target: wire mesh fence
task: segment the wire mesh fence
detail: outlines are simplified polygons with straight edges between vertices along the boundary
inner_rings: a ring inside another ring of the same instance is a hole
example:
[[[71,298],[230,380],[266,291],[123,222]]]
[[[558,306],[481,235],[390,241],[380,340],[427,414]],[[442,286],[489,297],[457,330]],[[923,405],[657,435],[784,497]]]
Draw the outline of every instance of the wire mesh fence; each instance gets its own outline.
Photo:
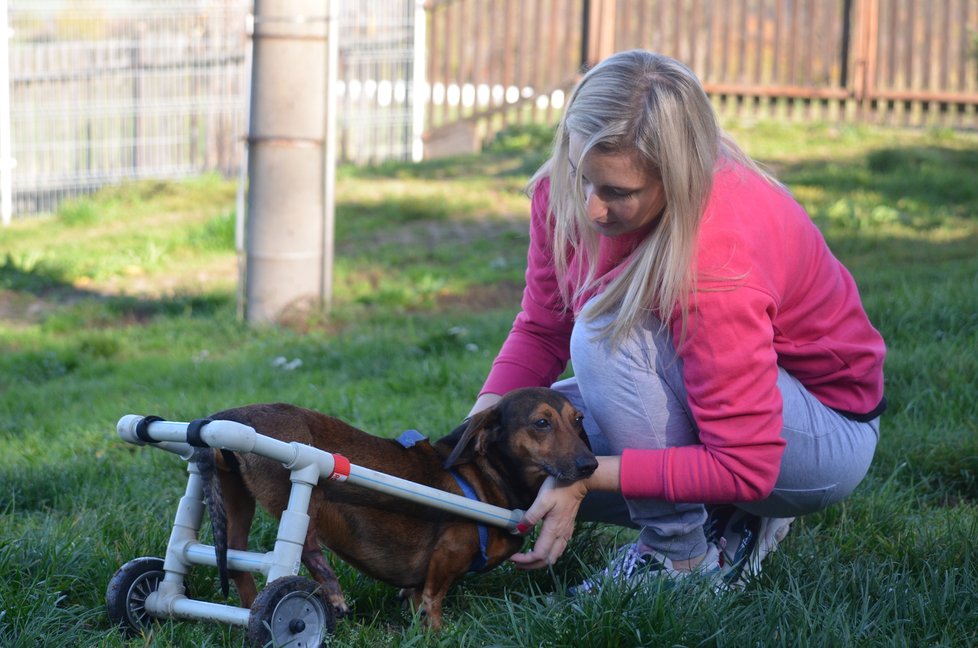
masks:
[[[416,43],[415,0],[347,0],[339,3],[340,36],[339,40],[337,99],[338,160],[347,162],[374,163],[386,160],[409,160],[416,155],[415,148],[420,145],[420,130],[424,124],[417,120],[416,108],[425,101],[415,77],[416,56],[420,55],[423,62],[424,44]]]
[[[146,177],[173,178],[213,171],[230,175],[240,169],[247,126],[248,57],[252,0],[9,0],[9,112],[12,137],[12,206],[15,215],[54,211],[62,200],[90,192],[107,184]],[[361,163],[418,157],[421,122],[416,110],[416,0],[338,0],[340,24],[337,96],[338,160]]]
[[[251,3],[243,0],[102,0],[95,2],[52,0],[13,0],[9,5],[10,113],[14,167],[12,175],[13,211],[18,214],[53,211],[62,199],[88,192],[106,184],[142,177],[167,178],[212,171],[231,173],[237,166],[243,132],[246,33],[244,27]]]

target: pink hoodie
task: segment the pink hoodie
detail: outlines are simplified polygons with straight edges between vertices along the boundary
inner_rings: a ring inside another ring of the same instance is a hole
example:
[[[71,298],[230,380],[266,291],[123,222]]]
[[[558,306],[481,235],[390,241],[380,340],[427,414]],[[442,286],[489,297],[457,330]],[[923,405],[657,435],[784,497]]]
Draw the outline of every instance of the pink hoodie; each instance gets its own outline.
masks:
[[[781,397],[776,385],[778,365],[785,368],[825,405],[857,416],[882,411],[884,342],[866,317],[853,277],[834,256],[804,210],[788,193],[745,168],[729,164],[717,172],[698,235],[697,264],[698,287],[690,308],[686,341],[680,348],[688,399],[702,445],[653,450],[629,449],[623,453],[620,480],[624,496],[683,502],[743,502],[764,499],[775,486],[783,450]],[[573,320],[587,298],[575,303],[570,313],[563,309],[549,246],[551,233],[547,223],[549,182],[543,181],[534,193],[531,208],[531,235],[522,307],[481,391],[502,394],[521,386],[552,384],[567,366]],[[600,239],[597,275],[603,285],[618,275],[644,233]],[[669,322],[678,345],[680,325],[677,310]],[[571,260],[571,271],[580,260]]]

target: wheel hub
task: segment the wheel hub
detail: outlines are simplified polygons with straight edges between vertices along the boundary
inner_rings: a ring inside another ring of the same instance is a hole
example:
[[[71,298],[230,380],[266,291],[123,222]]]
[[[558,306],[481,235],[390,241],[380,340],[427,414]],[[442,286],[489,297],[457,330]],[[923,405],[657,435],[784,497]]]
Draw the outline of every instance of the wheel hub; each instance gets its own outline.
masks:
[[[310,595],[303,592],[294,592],[284,596],[275,608],[271,623],[271,634],[276,643],[287,643],[298,648],[310,645],[318,645],[325,620],[321,616],[321,609],[310,601]]]

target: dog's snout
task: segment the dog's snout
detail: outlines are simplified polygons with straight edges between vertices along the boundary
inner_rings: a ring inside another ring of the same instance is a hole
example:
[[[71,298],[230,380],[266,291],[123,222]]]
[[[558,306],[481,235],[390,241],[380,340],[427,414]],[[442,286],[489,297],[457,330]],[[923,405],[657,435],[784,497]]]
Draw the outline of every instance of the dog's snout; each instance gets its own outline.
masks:
[[[598,460],[593,456],[578,456],[575,461],[575,466],[578,472],[582,477],[591,475],[595,471],[598,466]]]

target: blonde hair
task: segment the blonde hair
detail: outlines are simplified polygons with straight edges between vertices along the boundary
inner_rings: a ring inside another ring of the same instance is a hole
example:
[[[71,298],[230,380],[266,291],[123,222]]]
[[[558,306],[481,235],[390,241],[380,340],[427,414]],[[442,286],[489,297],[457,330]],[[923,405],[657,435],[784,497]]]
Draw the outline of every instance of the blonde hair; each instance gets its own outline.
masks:
[[[601,333],[616,344],[652,313],[666,326],[674,309],[679,305],[682,321],[680,340],[684,339],[691,295],[695,288],[694,264],[697,233],[717,165],[726,159],[740,163],[765,175],[720,127],[704,88],[688,67],[666,56],[638,49],[613,54],[586,73],[574,90],[557,129],[551,157],[530,179],[530,193],[542,179],[550,179],[549,205],[553,231],[553,256],[564,303],[567,307],[594,290],[599,235],[589,225],[585,211],[580,159],[569,161],[569,139],[572,132],[585,140],[581,158],[594,148],[602,153],[637,152],[652,174],[662,179],[666,206],[655,227],[634,252],[620,275],[595,298],[585,316],[592,318],[609,313],[618,313]],[[566,277],[571,259],[583,251],[588,259],[587,267],[578,267],[575,292],[569,295]]]

